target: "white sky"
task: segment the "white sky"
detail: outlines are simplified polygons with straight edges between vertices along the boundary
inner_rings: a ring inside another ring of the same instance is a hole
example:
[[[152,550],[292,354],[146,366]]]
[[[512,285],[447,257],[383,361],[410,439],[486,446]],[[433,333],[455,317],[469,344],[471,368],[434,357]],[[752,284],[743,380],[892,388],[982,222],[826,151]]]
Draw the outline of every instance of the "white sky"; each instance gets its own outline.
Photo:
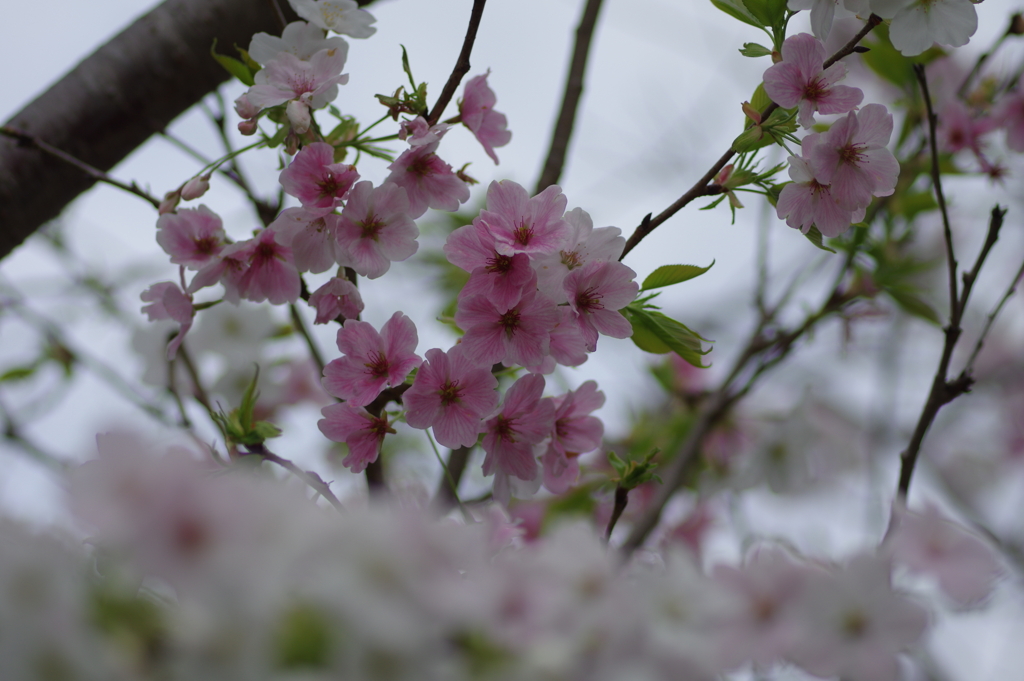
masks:
[[[763,36],[699,0],[609,0],[603,9],[589,67],[581,112],[562,184],[571,206],[584,206],[598,226],[617,225],[628,235],[646,212],[658,213],[675,199],[720,156],[741,128],[740,101],[749,98],[768,62],[741,57],[736,50],[746,41],[764,42]],[[464,129],[446,136],[441,153],[455,168],[472,161],[469,173],[480,180],[474,199],[492,179],[510,178],[532,188],[546,149],[581,2],[573,0],[491,1],[485,12],[472,61],[471,76],[491,68],[490,83],[513,132],[512,144],[497,151],[502,163],[497,169]],[[731,226],[727,209],[699,212],[700,200],[658,229],[625,260],[642,278],[659,265],[680,262],[715,266],[707,275],[663,294],[666,311],[717,342],[710,377],[720,376],[749,325],[757,225],[763,210],[755,196]],[[372,95],[403,85],[399,43],[407,47],[416,78],[427,81],[436,97],[460,49],[471,0],[385,0],[372,6],[379,32],[367,41],[352,40],[347,71],[351,77],[335,104],[366,123],[382,114]],[[8,3],[0,30],[0,63],[6,64],[0,118],[5,120],[74,64],[157,2],[114,0],[92,3],[53,0],[47,3]],[[129,266],[153,272],[141,286],[174,276],[153,241],[154,212],[138,199],[101,185],[81,198],[65,213],[71,247],[100,272],[118,272]],[[841,363],[843,347],[836,325],[826,327],[802,353],[805,370],[772,374],[770,392],[753,396],[767,407],[799,402],[808,381],[858,415],[869,414],[881,400],[874,357],[883,339],[880,326],[869,323],[855,334],[861,348]],[[1022,657],[1008,641],[1021,639],[1021,591],[1004,588],[995,613],[945,621],[934,643],[955,678],[982,681],[1011,678]],[[130,377],[141,367],[122,333],[88,309],[71,309],[59,301],[45,277],[66,276],[44,246],[31,242],[0,263],[0,278],[40,297],[36,308],[67,324],[72,339]],[[25,431],[58,453],[79,459],[88,457],[94,432],[120,424],[146,424],[139,412],[92,378],[83,377],[50,415],[35,422]],[[610,399],[602,414],[612,435],[624,433],[632,411],[655,396],[645,369],[651,359],[628,342],[604,338],[594,359],[565,375],[572,386],[594,377]],[[378,324],[401,308],[418,322],[422,350],[448,341],[432,320],[436,307],[423,291],[422,272],[406,262],[382,280],[365,284],[366,319]],[[20,515],[47,520],[60,517],[60,490],[42,470],[0,442],[0,505]],[[900,356],[903,369],[892,400],[896,423],[904,428],[922,404],[926,381],[935,364],[940,334],[912,321]],[[117,178],[137,181],[159,195],[181,183],[199,167],[163,140],[152,140],[112,172]],[[1022,252],[1020,172],[999,200],[1012,209],[992,266],[979,285],[975,321],[992,305]],[[953,182],[950,188],[962,262],[970,261],[983,234],[983,219],[994,200],[982,182]],[[777,289],[798,266],[824,256],[773,217],[771,232],[772,277]],[[203,200],[224,217],[228,231],[238,237],[255,227],[254,217],[228,185],[216,184]],[[35,351],[32,333],[0,318],[0,371],[25,360]],[[1015,1],[989,0],[978,7],[981,27],[966,52],[974,55],[1002,31]],[[203,149],[216,144],[210,125],[193,111],[172,124],[172,131]],[[246,164],[259,185],[271,192],[277,171],[258,162]],[[363,177],[379,181],[386,175],[385,162],[361,164]],[[333,329],[318,329],[320,346],[333,358]],[[830,382],[813,379],[813,367],[836,365]],[[924,220],[925,241],[938,237],[937,225]],[[810,287],[799,296],[814,305],[820,292]],[[0,390],[6,405],[29,397]],[[125,309],[137,309],[137,292],[123,297]],[[316,411],[296,417],[307,428],[316,421]],[[951,649],[942,642],[966,637],[972,642]],[[286,449],[310,441],[297,437],[281,441]],[[824,542],[841,548],[846,540],[838,533]]]

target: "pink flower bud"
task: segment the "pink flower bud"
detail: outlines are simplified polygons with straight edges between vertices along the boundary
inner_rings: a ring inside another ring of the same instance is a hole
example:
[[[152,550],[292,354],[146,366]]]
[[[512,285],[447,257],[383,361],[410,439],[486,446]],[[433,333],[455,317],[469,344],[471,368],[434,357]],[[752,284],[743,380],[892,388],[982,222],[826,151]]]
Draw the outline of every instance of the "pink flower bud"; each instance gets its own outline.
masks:
[[[257,121],[254,119],[240,121],[238,124],[238,129],[241,134],[246,136],[250,136],[256,133],[257,129]]]
[[[190,201],[199,198],[209,190],[209,186],[210,173],[205,175],[194,177],[186,183],[180,191],[181,200]]]
[[[171,192],[168,192],[158,206],[158,214],[162,215],[174,212],[181,198],[180,190],[176,190]]]
[[[243,119],[251,119],[256,117],[259,114],[260,108],[251,103],[246,94],[242,94],[237,100],[236,98],[234,105],[236,113]]]
[[[302,134],[309,130],[311,123],[311,117],[309,107],[306,103],[298,100],[293,100],[288,102],[286,109],[286,113],[293,131],[298,134]]]

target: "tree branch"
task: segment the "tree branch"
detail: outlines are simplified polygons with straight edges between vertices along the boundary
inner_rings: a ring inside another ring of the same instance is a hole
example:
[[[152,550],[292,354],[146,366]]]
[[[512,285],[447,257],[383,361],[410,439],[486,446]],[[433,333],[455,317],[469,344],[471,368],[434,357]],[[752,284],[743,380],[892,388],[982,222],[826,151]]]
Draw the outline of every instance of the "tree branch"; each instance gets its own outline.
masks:
[[[463,45],[455,66],[438,99],[428,117],[428,123],[431,127],[438,122],[442,116],[447,105],[454,95],[462,79],[471,68],[470,57],[481,19],[486,0],[474,0],[469,23]]]
[[[592,39],[603,0],[588,0],[576,31],[576,39],[568,73],[561,108],[553,132],[548,154],[534,192],[538,194],[549,186],[558,183],[563,169],[570,139],[573,131],[578,106],[583,89],[585,73]]]

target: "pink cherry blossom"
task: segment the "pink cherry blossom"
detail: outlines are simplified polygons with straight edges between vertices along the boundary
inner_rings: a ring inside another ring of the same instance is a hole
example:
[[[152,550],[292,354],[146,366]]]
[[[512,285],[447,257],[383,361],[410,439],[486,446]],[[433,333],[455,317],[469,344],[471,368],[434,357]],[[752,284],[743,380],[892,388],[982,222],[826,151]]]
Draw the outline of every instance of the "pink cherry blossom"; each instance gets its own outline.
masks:
[[[251,105],[262,109],[279,105],[291,101],[300,103],[308,109],[320,109],[338,96],[338,85],[348,83],[348,74],[341,74],[347,55],[345,49],[324,49],[316,53],[307,62],[288,52],[281,52],[254,76],[255,83],[245,95]]]
[[[564,219],[568,226],[565,243],[559,251],[534,257],[531,262],[538,275],[538,288],[558,303],[567,302],[562,283],[569,272],[591,261],[607,261],[618,260],[626,241],[621,235],[621,230],[616,227],[593,228],[593,222],[589,214],[581,208],[576,208],[564,214]]]
[[[497,252],[504,254],[525,253],[533,257],[558,251],[564,244],[567,237],[568,226],[562,216],[567,202],[559,186],[553,185],[531,198],[522,186],[509,180],[495,181],[490,184],[487,195],[487,208],[479,214],[481,222],[494,236]]]
[[[981,136],[991,131],[995,126],[995,121],[990,118],[973,116],[964,103],[958,99],[951,99],[941,110],[938,117],[938,135],[941,148],[948,152],[953,153],[965,149],[972,151],[978,157],[982,156],[982,143]]]
[[[929,574],[935,577],[943,591],[961,608],[977,605],[990,594],[1002,569],[994,552],[982,539],[961,526],[946,519],[934,504],[928,504],[923,513],[904,510],[898,512],[896,530],[889,539],[892,554],[896,560],[914,571]]]
[[[562,453],[582,454],[595,450],[601,445],[604,430],[602,420],[590,414],[604,405],[605,394],[599,390],[595,381],[590,380],[585,382],[577,389],[555,398],[556,412],[553,426],[552,445]]]
[[[470,359],[486,366],[499,362],[509,365],[535,366],[548,353],[551,329],[559,322],[559,315],[553,301],[529,286],[514,307],[503,309],[498,307],[488,298],[479,294],[461,299],[455,315],[455,322],[466,332],[461,343]]]
[[[572,271],[563,282],[570,308],[576,315],[575,321],[580,330],[590,352],[595,351],[599,332],[615,338],[629,338],[632,334],[632,326],[618,310],[632,302],[639,291],[639,286],[635,281],[636,273],[628,267],[616,261],[608,262],[590,262],[583,267]]]
[[[887,196],[893,194],[899,173],[899,164],[887,147],[893,127],[893,117],[882,104],[867,104],[860,112],[851,112],[844,118],[839,119],[829,130],[816,138],[809,160],[816,180],[821,184],[830,184],[832,196],[842,208],[853,211],[869,205],[872,196]]]
[[[167,360],[175,359],[176,354],[193,322],[194,311],[191,297],[182,291],[177,284],[170,282],[161,282],[151,286],[141,294],[141,301],[150,303],[142,307],[142,312],[146,313],[150,321],[169,319],[177,322],[180,326],[178,334],[170,341],[167,347]]]
[[[1006,143],[1009,148],[1018,152],[1024,152],[1024,89],[1019,89],[1005,95],[1003,99],[999,102],[993,115],[999,126],[1006,129]]]
[[[564,366],[578,366],[586,362],[588,358],[588,345],[576,320],[576,314],[567,306],[558,306],[560,318],[558,324],[551,330],[549,350],[551,359]]]
[[[416,328],[412,320],[401,312],[395,312],[378,333],[370,323],[347,319],[337,335],[337,346],[344,356],[328,363],[324,371],[323,386],[329,393],[357,406],[369,404],[378,396],[385,386],[397,386],[404,382],[410,371],[421,364],[422,359],[414,353],[418,340]]]
[[[376,32],[376,28],[371,25],[377,21],[368,11],[359,8],[355,0],[289,0],[289,3],[298,15],[319,27],[352,37],[361,39],[368,38]]]
[[[794,603],[792,615],[797,619],[799,629],[789,649],[787,658],[814,675],[822,677],[839,677],[851,681],[897,681],[899,674],[897,655],[919,639],[928,624],[928,613],[918,604],[893,590],[890,581],[890,566],[887,560],[874,556],[863,555],[855,558],[841,571],[813,576]]]
[[[846,76],[846,67],[841,61],[824,70],[825,49],[821,41],[809,34],[803,33],[786,39],[782,47],[783,61],[768,68],[764,74],[764,88],[769,97],[783,108],[799,107],[798,121],[805,128],[810,128],[814,123],[814,110],[824,114],[840,114],[852,111],[863,99],[863,92],[857,88],[834,84]]]
[[[346,194],[359,177],[355,166],[334,162],[334,147],[321,141],[304,146],[295,157],[290,165],[281,172],[279,180],[285,192],[299,199],[303,206],[328,209],[340,205]]]
[[[181,199],[185,201],[191,201],[201,197],[209,190],[210,186],[209,181],[212,175],[208,173],[191,178],[182,188],[180,192]]]
[[[353,188],[341,217],[337,235],[339,247],[345,254],[346,264],[350,266],[359,274],[373,279],[379,277],[388,271],[392,261],[403,261],[417,252],[419,231],[408,213],[408,202],[406,191],[398,185],[386,183],[375,189],[370,181],[362,181]]]
[[[289,52],[301,60],[309,60],[313,55],[322,50],[337,50],[347,57],[348,45],[343,38],[337,37],[325,38],[324,29],[303,21],[294,21],[285,27],[280,37],[261,32],[254,35],[249,45],[248,54],[257,63],[265,65],[275,58],[282,52]]]
[[[543,487],[554,494],[559,495],[563,494],[576,484],[579,477],[580,471],[578,456],[568,456],[555,448],[550,442],[541,458],[543,470]]]
[[[220,255],[196,273],[186,291],[191,294],[202,288],[219,283],[223,284],[225,289],[225,298],[230,302],[237,304],[242,296],[239,286],[249,267],[251,241],[243,241],[228,245],[221,251]]]
[[[157,222],[157,242],[171,257],[171,262],[194,270],[198,270],[212,261],[221,251],[225,245],[226,237],[220,217],[203,204],[194,209],[184,208],[177,212],[161,215]]]
[[[445,123],[438,123],[431,127],[423,116],[418,116],[414,119],[402,121],[400,125],[399,139],[406,141],[412,147],[420,146],[437,142],[441,139],[451,126]]]
[[[792,156],[789,159],[789,176],[794,181],[784,186],[777,202],[776,208],[778,217],[785,220],[789,226],[801,230],[805,235],[813,225],[826,237],[834,237],[844,232],[853,224],[862,220],[865,213],[866,206],[854,211],[843,209],[832,195],[831,185],[823,185],[816,180],[810,166],[804,158]],[[805,140],[805,146],[809,143]]]
[[[466,82],[463,99],[460,103],[461,122],[471,130],[486,152],[497,165],[499,162],[493,148],[507,145],[511,138],[511,132],[507,130],[507,119],[504,114],[494,111],[493,107],[496,102],[496,96],[487,83],[490,70],[485,74],[474,77]]]
[[[301,207],[285,209],[267,228],[274,230],[277,242],[291,249],[295,266],[301,272],[321,273],[331,268],[340,261],[339,253],[341,249],[337,245],[337,236],[341,218],[327,209],[313,209]]]
[[[550,398],[541,399],[546,380],[538,374],[530,374],[517,380],[508,390],[500,412],[486,422],[482,446],[486,454],[483,464],[483,474],[488,476],[498,471],[525,481],[533,481],[539,472],[532,448],[549,436],[554,420],[554,405]]]
[[[325,324],[336,319],[340,316],[350,319],[357,318],[364,309],[364,304],[356,286],[346,279],[334,277],[310,295],[308,304],[316,309],[317,313],[314,324]]]
[[[901,3],[902,7],[892,18],[890,29],[890,39],[894,47],[906,56],[914,56],[922,53],[936,43],[957,47],[965,45],[977,29],[978,24],[977,13],[971,0],[905,0]],[[891,1],[884,5],[893,5]]]
[[[412,387],[403,395],[403,402],[407,408],[406,420],[411,427],[424,429],[432,426],[437,442],[451,448],[474,445],[481,430],[482,418],[491,412],[498,403],[497,380],[488,368],[481,367],[467,357],[462,349],[457,346],[446,353],[436,348],[426,351],[426,360],[420,368]]]
[[[531,267],[529,258],[526,254],[504,255],[497,252],[494,237],[478,217],[472,224],[461,227],[451,233],[443,249],[446,256],[451,263],[471,273],[471,277],[458,296],[482,295],[489,297],[496,306],[510,308],[518,302],[525,287],[535,287],[536,276]]]
[[[249,266],[237,283],[240,296],[257,303],[267,300],[276,305],[295,302],[300,294],[301,285],[298,271],[293,263],[291,249],[276,242],[276,235],[273,229],[264,229],[252,240],[248,241],[245,252],[249,259]]]
[[[409,216],[414,219],[422,216],[428,208],[447,211],[456,211],[470,196],[469,188],[436,153],[438,142],[414,147],[403,153],[388,168],[392,171],[385,182],[393,183],[404,188],[408,194],[409,208]]]
[[[842,16],[849,16],[863,13],[867,17],[868,7],[868,0],[842,0],[845,10],[838,8],[841,0],[789,0],[788,8],[793,11],[810,9],[810,22],[814,35],[824,41],[828,39],[837,11]]]
[[[344,442],[348,447],[348,454],[342,461],[342,465],[348,468],[354,473],[362,473],[368,465],[376,460],[380,451],[381,444],[386,434],[396,432],[389,424],[386,414],[376,417],[368,413],[364,408],[348,403],[328,405],[320,410],[324,418],[318,421],[319,430],[329,439],[335,442]]]

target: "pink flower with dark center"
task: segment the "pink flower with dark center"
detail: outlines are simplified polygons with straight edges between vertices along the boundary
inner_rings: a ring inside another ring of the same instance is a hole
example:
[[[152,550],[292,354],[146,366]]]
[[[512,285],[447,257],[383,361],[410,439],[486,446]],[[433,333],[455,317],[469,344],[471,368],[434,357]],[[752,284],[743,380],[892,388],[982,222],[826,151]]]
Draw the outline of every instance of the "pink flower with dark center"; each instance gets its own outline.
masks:
[[[595,381],[591,380],[585,382],[577,389],[554,399],[556,407],[552,438],[552,445],[559,451],[563,453],[583,454],[597,449],[601,444],[604,431],[602,421],[590,413],[604,406],[605,394],[599,390]]]
[[[412,387],[403,396],[403,402],[407,408],[406,420],[411,427],[424,429],[432,426],[437,442],[444,446],[454,448],[474,445],[481,430],[482,418],[493,411],[498,402],[497,381],[489,367],[481,367],[467,357],[462,349],[456,346],[446,353],[436,348],[427,351],[425,360],[418,372]]]
[[[578,481],[580,470],[578,456],[574,455],[570,456],[557,450],[550,442],[541,460],[543,468],[543,487],[554,494],[560,495],[568,491]]]
[[[317,314],[314,324],[325,324],[336,319],[340,316],[349,319],[357,318],[364,309],[364,304],[357,288],[350,281],[335,276],[309,296],[308,304],[317,310]]]
[[[567,200],[557,185],[552,185],[531,199],[522,186],[510,180],[492,182],[488,189],[487,200],[487,209],[481,212],[480,221],[494,235],[496,251],[503,254],[526,253],[532,257],[556,252],[565,244],[568,226],[563,217]]]
[[[341,74],[347,55],[347,49],[323,49],[314,54],[308,61],[302,60],[290,52],[281,52],[254,76],[255,83],[246,94],[249,103],[260,109],[276,106],[289,101],[299,102],[309,108],[316,109],[322,108],[337,97],[339,84],[348,83],[348,74]]]
[[[544,377],[537,374],[530,374],[517,380],[508,390],[500,412],[487,421],[482,446],[486,454],[483,464],[483,472],[486,477],[498,471],[525,481],[532,481],[536,479],[538,471],[537,463],[532,448],[549,436],[554,420],[554,405],[550,398],[541,398],[545,383]]]
[[[179,212],[161,215],[157,222],[158,230],[156,240],[163,250],[171,256],[170,261],[175,264],[182,265],[194,270],[198,270],[215,259],[225,246],[226,238],[221,219],[204,204],[194,209],[182,208]]]
[[[348,446],[349,454],[342,460],[342,464],[356,474],[363,472],[368,465],[376,460],[380,451],[381,444],[386,434],[397,433],[391,426],[385,413],[378,417],[374,417],[363,408],[349,403],[327,405],[321,411],[324,418],[318,421],[318,427],[327,438],[335,442],[343,442]]]
[[[173,360],[186,334],[192,326],[194,315],[193,303],[191,297],[182,291],[177,284],[170,282],[163,282],[152,285],[141,294],[141,301],[150,303],[142,307],[142,312],[146,313],[150,321],[156,321],[164,319],[170,319],[177,322],[180,326],[178,334],[169,342],[167,349],[167,360]]]
[[[831,185],[823,185],[816,180],[808,163],[804,158],[792,156],[789,159],[789,174],[793,182],[784,186],[777,202],[777,214],[780,219],[785,219],[789,226],[801,230],[805,235],[813,224],[825,237],[834,237],[846,231],[851,225],[864,219],[866,205],[855,211],[847,210],[839,206],[832,194]],[[804,145],[808,145],[805,137]]]
[[[990,118],[973,116],[964,103],[957,99],[952,99],[943,108],[938,117],[938,135],[940,139],[940,147],[951,154],[964,149],[970,149],[978,158],[982,157],[982,144],[981,136],[991,131],[995,126],[995,121]]]
[[[334,162],[334,147],[321,141],[303,147],[295,157],[290,165],[281,172],[279,180],[285,192],[299,199],[303,206],[329,209],[339,205],[359,176],[355,166]]]
[[[827,132],[816,136],[811,143],[813,148],[809,158],[815,179],[822,185],[831,185],[832,196],[844,210],[854,211],[867,206],[873,196],[887,196],[893,194],[899,173],[899,164],[887,147],[893,127],[893,117],[882,104],[867,104],[859,113],[851,112],[844,118],[839,119]]]
[[[341,217],[338,232],[338,244],[346,255],[346,263],[359,274],[374,279],[387,272],[392,261],[404,261],[418,250],[417,239],[419,232],[413,220],[408,216],[408,200],[404,189],[393,183],[386,183],[375,189],[370,181],[362,181],[353,188]]]
[[[293,262],[291,250],[276,242],[276,235],[273,229],[264,229],[254,239],[250,241],[246,252],[249,257],[249,266],[238,282],[238,289],[241,296],[254,302],[261,302],[267,300],[276,305],[294,302],[299,298],[301,286],[299,274]]]
[[[545,255],[537,256],[532,259],[532,265],[538,275],[538,288],[558,303],[567,302],[562,283],[569,272],[591,261],[605,261],[618,260],[626,241],[621,235],[621,229],[614,227],[593,228],[593,222],[589,214],[581,208],[576,208],[563,215],[568,226],[566,241],[559,251]]]
[[[337,37],[325,38],[323,29],[303,21],[295,21],[287,25],[279,37],[260,32],[255,34],[250,43],[248,51],[250,57],[260,64],[267,64],[274,59],[282,52],[289,52],[300,59],[307,60],[321,50],[334,49],[347,56],[348,45],[343,38]]]
[[[615,338],[629,338],[632,334],[632,326],[618,310],[632,302],[639,291],[639,286],[635,281],[636,273],[628,267],[617,261],[607,262],[590,262],[583,267],[572,271],[563,282],[570,308],[576,316],[575,320],[590,353],[595,351],[599,332]]]
[[[423,116],[418,116],[412,120],[405,120],[400,124],[399,139],[406,141],[412,147],[439,142],[451,125],[440,123],[430,127]]]
[[[401,312],[397,312],[383,325],[379,334],[370,323],[347,319],[337,335],[337,346],[344,356],[328,363],[324,370],[323,386],[331,394],[357,406],[367,405],[377,397],[385,386],[397,386],[404,382],[410,371],[422,363],[422,359],[414,353],[418,340],[417,330],[413,322]]]
[[[487,296],[475,295],[461,299],[454,320],[466,333],[460,342],[470,359],[486,366],[499,362],[509,365],[516,364],[526,366],[538,364],[549,352],[550,332],[559,321],[559,314],[553,301],[538,292],[534,286],[527,286],[516,305],[507,309],[499,308]]]
[[[295,265],[298,270],[319,273],[331,268],[341,260],[337,243],[337,237],[341,217],[322,208],[303,208],[287,208],[267,227],[275,231],[277,242],[291,249]]]
[[[450,235],[443,249],[448,261],[471,273],[471,277],[459,294],[460,298],[475,295],[489,296],[496,307],[511,308],[518,302],[524,289],[536,286],[536,277],[530,265],[530,259],[526,254],[506,255],[498,253],[493,236],[479,218],[473,224],[458,228]]]
[[[551,330],[549,350],[551,358],[563,366],[578,366],[586,362],[588,358],[587,344],[577,323],[575,313],[567,306],[561,306],[557,308],[560,318],[558,324]]]
[[[504,114],[494,111],[493,107],[496,102],[496,96],[487,83],[490,70],[485,74],[474,77],[466,82],[463,99],[460,103],[461,122],[471,130],[495,164],[499,163],[493,148],[507,145],[511,138],[511,132],[507,130],[507,119]]]
[[[237,305],[242,296],[239,287],[243,277],[249,268],[251,240],[231,244],[224,248],[218,257],[197,272],[188,286],[187,291],[190,295],[205,287],[220,283],[224,285],[225,291],[225,299]]]
[[[824,70],[825,49],[821,41],[809,34],[803,33],[786,39],[782,47],[783,61],[768,68],[764,74],[764,88],[769,97],[783,108],[799,107],[798,121],[805,128],[810,128],[814,123],[814,110],[824,114],[840,114],[850,112],[863,101],[863,92],[857,88],[834,84],[846,76],[846,67],[841,61]]]
[[[438,142],[411,148],[405,152],[393,163],[388,167],[392,172],[385,181],[403,187],[407,192],[409,204],[409,216],[414,219],[422,216],[428,208],[447,211],[456,211],[470,196],[469,188],[465,182],[456,176],[451,167],[435,154]]]

